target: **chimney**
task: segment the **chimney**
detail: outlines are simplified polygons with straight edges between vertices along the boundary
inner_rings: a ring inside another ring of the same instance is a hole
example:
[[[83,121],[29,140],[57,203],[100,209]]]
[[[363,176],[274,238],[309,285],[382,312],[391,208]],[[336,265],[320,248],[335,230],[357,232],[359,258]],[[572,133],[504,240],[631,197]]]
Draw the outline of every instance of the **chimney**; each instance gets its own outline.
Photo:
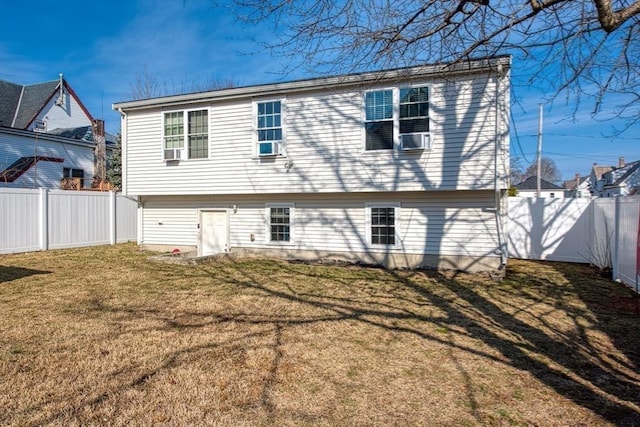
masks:
[[[618,167],[621,168],[625,166],[625,162],[624,157],[620,156],[622,157],[619,157]]]
[[[106,182],[106,155],[105,136],[104,121],[102,120],[95,119],[92,124],[93,140],[95,144],[94,159],[94,179],[92,184],[92,188],[98,188],[102,189],[102,185]]]

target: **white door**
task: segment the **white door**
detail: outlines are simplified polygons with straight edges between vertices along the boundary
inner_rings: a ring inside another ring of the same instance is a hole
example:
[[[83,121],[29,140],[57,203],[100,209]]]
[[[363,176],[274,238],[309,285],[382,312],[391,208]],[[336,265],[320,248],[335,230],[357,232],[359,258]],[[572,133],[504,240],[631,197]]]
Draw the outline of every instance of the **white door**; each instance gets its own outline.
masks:
[[[228,222],[228,216],[226,211],[201,211],[201,241],[199,255],[203,256],[226,252],[228,251],[228,241],[229,237]]]

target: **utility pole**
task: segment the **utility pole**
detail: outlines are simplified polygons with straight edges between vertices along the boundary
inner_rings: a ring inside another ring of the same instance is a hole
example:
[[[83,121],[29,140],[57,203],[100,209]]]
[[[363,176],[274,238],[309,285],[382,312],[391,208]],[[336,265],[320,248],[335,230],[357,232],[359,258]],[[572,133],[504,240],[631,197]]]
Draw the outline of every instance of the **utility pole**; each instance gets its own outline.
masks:
[[[542,142],[542,134],[543,112],[543,104],[539,104],[539,112],[538,129],[537,152],[536,156],[537,162],[537,189],[536,196],[539,198],[541,195],[541,164]]]

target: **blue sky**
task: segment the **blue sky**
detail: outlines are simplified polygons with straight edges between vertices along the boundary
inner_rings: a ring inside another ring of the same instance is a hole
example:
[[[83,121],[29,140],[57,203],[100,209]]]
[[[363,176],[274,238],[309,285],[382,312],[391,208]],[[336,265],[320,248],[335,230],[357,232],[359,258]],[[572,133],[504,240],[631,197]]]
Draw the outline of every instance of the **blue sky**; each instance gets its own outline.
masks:
[[[223,7],[213,7],[213,0],[168,0],[96,1],[61,0],[43,2],[12,1],[3,3],[3,23],[0,27],[0,79],[22,84],[29,84],[57,79],[61,71],[95,118],[104,118],[108,132],[116,133],[120,125],[118,114],[110,110],[112,103],[129,99],[136,76],[146,70],[162,84],[172,87],[190,86],[192,82],[220,78],[231,78],[240,86],[313,76],[279,74],[286,64],[283,59],[273,58],[254,41],[268,40],[270,28],[244,26],[236,22],[232,13]],[[637,125],[612,140],[615,127],[622,128],[624,123],[618,121],[594,122],[589,113],[592,106],[586,99],[576,116],[577,121],[570,117],[574,107],[560,98],[544,107],[543,154],[555,160],[565,180],[572,178],[576,172],[587,174],[593,162],[603,165],[615,165],[621,155],[628,161],[640,160],[640,130]],[[523,84],[528,64],[514,61],[513,72],[512,114],[515,125],[511,135],[512,154],[534,160],[537,140],[538,104],[545,101],[542,89]]]

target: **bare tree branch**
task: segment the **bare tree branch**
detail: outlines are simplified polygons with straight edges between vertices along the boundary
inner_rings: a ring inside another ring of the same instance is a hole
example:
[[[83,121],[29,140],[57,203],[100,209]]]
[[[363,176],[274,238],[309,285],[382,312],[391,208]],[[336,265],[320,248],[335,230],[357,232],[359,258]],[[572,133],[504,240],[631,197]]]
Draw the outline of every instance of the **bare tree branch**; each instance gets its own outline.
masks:
[[[563,93],[577,101],[584,98],[593,103],[594,114],[601,112],[604,105],[610,105],[611,94],[623,99],[615,109],[619,117],[640,122],[637,99],[640,91],[640,0],[523,0],[511,2],[480,0],[267,0],[235,0],[237,15],[246,23],[273,26],[272,40],[263,46],[275,55],[289,58],[287,73],[301,67],[311,74],[331,74],[439,62],[458,62],[474,57],[509,53],[534,62],[536,67],[526,71],[532,75],[528,84],[537,84],[548,90],[552,99]]]

